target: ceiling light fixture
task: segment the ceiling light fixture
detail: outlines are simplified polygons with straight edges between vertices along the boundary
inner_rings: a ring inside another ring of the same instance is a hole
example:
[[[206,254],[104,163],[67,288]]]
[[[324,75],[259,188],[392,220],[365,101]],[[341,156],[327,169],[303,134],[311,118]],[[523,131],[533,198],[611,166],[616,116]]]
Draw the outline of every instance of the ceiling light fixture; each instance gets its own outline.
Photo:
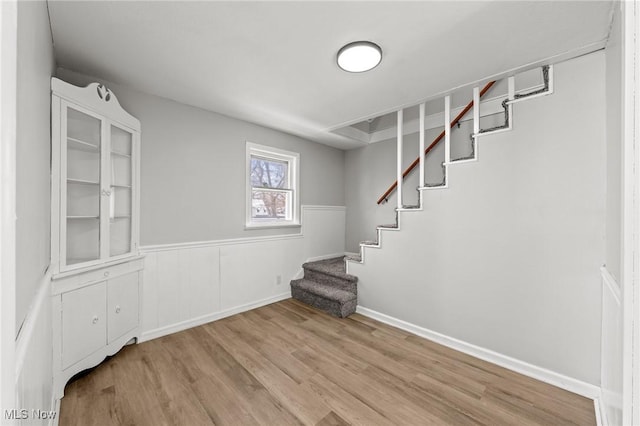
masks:
[[[344,46],[338,51],[337,58],[338,67],[346,71],[356,73],[368,71],[376,67],[381,62],[382,56],[382,50],[377,44],[367,41],[355,41]]]

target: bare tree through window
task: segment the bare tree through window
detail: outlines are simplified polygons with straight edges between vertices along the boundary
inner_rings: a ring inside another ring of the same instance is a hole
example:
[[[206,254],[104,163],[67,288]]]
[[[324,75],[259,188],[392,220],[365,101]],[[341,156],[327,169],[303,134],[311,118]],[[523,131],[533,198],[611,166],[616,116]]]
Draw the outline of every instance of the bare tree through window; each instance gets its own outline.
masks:
[[[289,182],[289,165],[287,161],[282,161],[264,158],[257,156],[251,156],[251,163],[252,209],[252,218],[258,219],[262,218],[269,219],[288,219],[290,208],[291,198],[291,194]]]

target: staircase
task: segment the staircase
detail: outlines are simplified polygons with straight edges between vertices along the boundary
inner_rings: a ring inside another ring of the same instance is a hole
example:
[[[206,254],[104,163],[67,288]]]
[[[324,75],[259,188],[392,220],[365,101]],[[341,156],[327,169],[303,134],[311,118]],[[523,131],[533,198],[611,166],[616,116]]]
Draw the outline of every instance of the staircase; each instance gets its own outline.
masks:
[[[347,255],[345,259],[348,272],[350,264],[364,264],[365,248],[381,249],[381,236],[384,231],[391,231],[396,232],[401,230],[401,212],[415,212],[423,210],[423,191],[448,189],[448,166],[477,161],[477,144],[480,137],[512,130],[513,118],[513,104],[542,96],[553,94],[553,66],[547,65],[540,68],[544,84],[532,90],[516,91],[515,76],[507,77],[508,91],[507,98],[500,100],[501,112],[504,116],[503,123],[493,127],[483,129],[480,124],[481,114],[480,110],[482,97],[493,87],[496,81],[490,81],[483,87],[473,87],[473,98],[451,121],[451,96],[444,96],[444,129],[425,149],[425,103],[420,104],[419,144],[419,156],[403,171],[402,165],[404,132],[403,127],[403,109],[397,111],[397,179],[377,200],[378,205],[387,203],[391,195],[396,192],[397,207],[395,209],[395,223],[387,225],[379,225],[376,229],[376,239],[372,241],[364,241],[360,243],[360,252]],[[467,116],[472,114],[473,132],[470,136],[471,142],[471,156],[452,159],[450,134],[457,124]],[[435,184],[425,184],[425,157],[444,139],[445,151],[444,162],[442,163],[443,175],[443,183]],[[417,167],[419,171],[418,205],[404,205],[403,200],[403,182]]]
[[[397,180],[377,199],[377,204],[387,203],[390,195],[396,192],[397,204],[395,211],[395,223],[377,226],[375,241],[365,241],[360,243],[360,253],[304,264],[304,278],[291,282],[292,297],[337,317],[344,318],[355,312],[357,304],[357,277],[347,273],[349,265],[364,264],[365,250],[382,248],[381,237],[383,232],[397,232],[401,230],[402,212],[415,212],[423,210],[423,191],[435,190],[448,188],[448,166],[457,164],[477,161],[477,142],[479,137],[512,130],[513,119],[513,104],[540,96],[553,94],[553,66],[542,66],[541,71],[544,82],[543,87],[517,92],[514,76],[507,78],[508,92],[506,99],[500,98],[500,115],[504,115],[503,124],[483,129],[480,125],[481,98],[495,85],[496,81],[490,81],[481,90],[479,86],[473,89],[473,98],[451,121],[451,96],[444,97],[444,129],[432,142],[429,146],[425,148],[425,103],[420,104],[419,122],[420,141],[418,158],[404,171],[402,167],[403,147],[403,110],[397,111]],[[471,156],[452,159],[450,132],[469,114],[473,114],[473,132],[471,136]],[[442,184],[425,184],[425,157],[444,139],[445,149]],[[417,205],[403,205],[403,181],[417,166],[420,172]]]
[[[292,298],[315,307],[337,317],[344,318],[355,312],[357,304],[357,277],[345,273],[345,257],[339,257],[303,264],[304,278],[291,281]]]

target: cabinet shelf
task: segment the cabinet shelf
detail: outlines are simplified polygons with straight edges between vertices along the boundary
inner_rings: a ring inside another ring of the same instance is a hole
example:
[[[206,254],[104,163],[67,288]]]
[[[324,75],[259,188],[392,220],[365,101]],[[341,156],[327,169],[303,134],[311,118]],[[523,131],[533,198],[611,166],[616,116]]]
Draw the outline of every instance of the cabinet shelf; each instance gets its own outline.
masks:
[[[99,216],[93,216],[75,215],[70,215],[66,217],[68,218],[67,219],[73,220],[84,219],[99,219]]]
[[[67,137],[67,147],[70,148],[83,151],[99,153],[100,151],[100,146],[75,138],[71,137]]]
[[[68,178],[67,181],[69,183],[79,184],[86,185],[99,185],[99,182],[92,181],[80,179]]]
[[[111,187],[118,188],[131,188],[131,185],[117,184],[113,183],[112,182]]]

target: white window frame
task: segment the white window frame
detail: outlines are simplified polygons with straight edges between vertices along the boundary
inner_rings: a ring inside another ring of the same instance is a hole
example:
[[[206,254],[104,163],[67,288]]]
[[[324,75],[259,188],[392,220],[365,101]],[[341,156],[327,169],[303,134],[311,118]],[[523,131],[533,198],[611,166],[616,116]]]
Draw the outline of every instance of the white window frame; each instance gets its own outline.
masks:
[[[300,227],[300,221],[299,170],[300,154],[295,152],[258,144],[246,141],[246,167],[245,171],[246,189],[246,212],[245,229],[252,229],[275,228],[290,227]],[[288,171],[289,189],[291,192],[291,220],[276,219],[268,220],[262,219],[257,221],[252,218],[252,195],[251,174],[251,156],[257,156],[278,161],[284,161],[288,163]]]

